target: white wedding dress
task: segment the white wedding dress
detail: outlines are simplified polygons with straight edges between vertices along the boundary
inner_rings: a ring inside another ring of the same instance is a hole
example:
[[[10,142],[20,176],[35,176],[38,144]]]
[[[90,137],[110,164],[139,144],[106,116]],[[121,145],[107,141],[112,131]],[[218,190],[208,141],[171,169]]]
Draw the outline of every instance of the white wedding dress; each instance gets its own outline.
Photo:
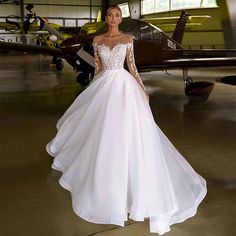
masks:
[[[135,221],[144,221],[144,218],[149,218],[150,232],[162,235],[170,230],[170,225],[181,222],[196,214],[197,208],[207,193],[206,182],[188,163],[172,144],[155,123],[147,98],[133,75],[124,68],[124,61],[127,55],[127,49],[133,54],[133,42],[129,43],[118,43],[112,48],[102,44],[93,44],[95,52],[100,56],[103,68],[95,77],[88,87],[79,95],[60,119],[57,124],[58,131],[54,139],[46,145],[46,149],[49,154],[54,157],[52,168],[62,172],[59,182],[61,186],[71,192],[73,210],[79,216],[89,222],[125,226],[124,222],[129,218]]]

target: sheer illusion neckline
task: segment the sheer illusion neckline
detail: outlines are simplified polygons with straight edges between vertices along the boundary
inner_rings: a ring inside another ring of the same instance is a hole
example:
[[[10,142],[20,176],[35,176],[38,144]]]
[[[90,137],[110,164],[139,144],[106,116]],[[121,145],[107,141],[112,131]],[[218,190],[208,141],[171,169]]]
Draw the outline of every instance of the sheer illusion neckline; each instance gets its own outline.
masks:
[[[93,43],[93,45],[98,46],[106,47],[110,52],[116,48],[117,46],[122,45],[128,45],[132,43],[130,42],[118,42],[120,43],[116,43],[113,47],[110,47],[104,43],[98,43],[100,44],[96,43]]]

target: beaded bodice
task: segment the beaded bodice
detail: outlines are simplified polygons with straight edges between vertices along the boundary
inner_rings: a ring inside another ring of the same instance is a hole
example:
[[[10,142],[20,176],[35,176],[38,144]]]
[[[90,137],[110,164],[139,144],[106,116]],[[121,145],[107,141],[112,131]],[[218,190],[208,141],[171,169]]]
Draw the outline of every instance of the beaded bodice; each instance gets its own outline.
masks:
[[[126,49],[130,47],[131,47],[131,43],[118,43],[112,48],[104,44],[94,44],[95,47],[97,47],[96,49],[101,59],[102,65],[104,70],[113,70],[120,69],[124,67],[124,62],[126,55]]]
[[[128,68],[131,74],[137,81],[145,91],[146,91],[141,79],[138,73],[135,63],[134,54],[133,39],[131,36],[127,42],[120,42],[116,43],[113,47],[111,47],[104,43],[101,43],[93,42],[94,53],[95,65],[95,76],[98,75],[101,71],[106,70],[115,70],[124,68],[124,62],[127,58],[126,62],[127,61]]]

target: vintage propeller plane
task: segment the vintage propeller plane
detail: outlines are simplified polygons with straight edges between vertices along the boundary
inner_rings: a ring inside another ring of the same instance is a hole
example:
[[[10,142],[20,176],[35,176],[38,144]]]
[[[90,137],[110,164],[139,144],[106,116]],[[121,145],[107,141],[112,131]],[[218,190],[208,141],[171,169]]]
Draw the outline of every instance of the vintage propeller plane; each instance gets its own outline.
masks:
[[[173,32],[180,17],[178,16],[168,16],[168,17],[144,18],[140,19],[151,24],[159,28],[165,32]],[[194,16],[189,16],[187,20],[185,25],[185,29],[188,30],[192,29],[196,27],[202,26],[203,22],[204,23],[212,17],[208,15],[196,15]],[[87,34],[94,33],[106,24],[106,22],[104,21],[98,20],[95,22],[89,22],[84,24],[81,28],[81,32],[85,32]]]
[[[57,29],[59,28],[58,25],[52,23],[48,23],[47,20],[39,16],[36,16],[36,14],[30,11],[27,15],[26,18],[23,23],[15,21],[18,18],[15,16],[9,16],[6,18],[6,22],[0,23],[0,29],[4,29],[12,33],[18,33],[16,32],[23,33],[24,31],[24,35],[25,37],[28,33],[37,32],[37,36],[34,38],[40,41],[42,45],[46,46],[45,50],[45,52],[47,47],[49,52],[53,50],[51,49],[59,48],[61,43],[67,39],[73,37],[72,35],[64,33],[59,32]],[[59,71],[63,69],[63,61],[59,58],[57,56],[51,55],[53,56],[52,63],[56,65],[57,70],[59,70]],[[24,45],[24,47],[32,47],[32,45],[28,45],[23,43],[20,47]],[[2,42],[6,42],[5,38],[1,37],[0,38],[1,43]],[[23,42],[24,37],[19,37],[21,38],[19,40]],[[10,51],[11,49],[10,48],[5,50],[6,51]],[[0,46],[0,49],[3,49],[3,47],[1,48]],[[47,54],[46,51],[45,54]]]
[[[67,32],[74,32],[72,28],[62,27],[60,25],[48,22],[47,19],[41,17],[36,15],[32,10],[35,6],[32,4],[26,4],[28,5],[24,8],[28,11],[23,22],[21,22],[20,16],[10,15],[6,17],[6,22],[0,22],[0,30],[4,30],[12,34],[16,34],[15,40],[24,43],[25,39],[29,33],[35,39],[41,43],[39,44],[46,46],[50,48],[59,48],[59,46],[64,40],[74,36]],[[62,70],[63,66],[63,61],[59,58],[53,56],[52,63],[56,65],[57,70]],[[6,38],[3,36],[0,37],[0,41],[4,42],[9,40],[11,42],[14,37]],[[20,37],[17,35],[23,35],[24,35]],[[78,31],[80,29],[77,29],[77,33]]]
[[[235,66],[236,62],[235,49],[216,50],[214,49],[184,50],[181,44],[184,32],[186,20],[187,20],[189,15],[184,11],[183,11],[171,38],[167,34],[157,27],[145,21],[134,19],[124,19],[120,25],[120,30],[132,34],[134,39],[134,45],[136,64],[139,72],[143,72],[157,70],[166,70],[174,68],[178,68],[183,70],[183,77],[185,85],[185,94],[191,98],[196,96],[206,99],[212,89],[214,84],[209,82],[193,82],[191,78],[188,75],[188,69],[195,67],[207,67],[230,66]],[[77,78],[77,82],[87,86],[94,76],[94,63],[92,42],[95,35],[102,33],[106,31],[106,26],[101,28],[94,34],[80,35],[64,40],[59,48],[50,49],[45,47],[0,42],[0,49],[14,50],[40,53],[52,55],[58,57],[65,58],[74,69],[81,72]]]
[[[43,18],[38,16],[33,12],[34,4],[27,4],[25,8],[27,11],[27,13],[25,17],[23,22],[22,23],[21,17],[14,15],[10,15],[5,18],[7,22],[0,22],[0,30],[4,30],[10,32],[16,33],[17,32],[24,32],[26,35],[29,31],[32,32],[44,30],[43,25],[44,27],[44,22],[47,21],[47,25],[63,34],[67,34],[71,36],[72,36],[79,33],[80,27],[64,27],[58,24],[53,23],[49,22],[46,18]]]

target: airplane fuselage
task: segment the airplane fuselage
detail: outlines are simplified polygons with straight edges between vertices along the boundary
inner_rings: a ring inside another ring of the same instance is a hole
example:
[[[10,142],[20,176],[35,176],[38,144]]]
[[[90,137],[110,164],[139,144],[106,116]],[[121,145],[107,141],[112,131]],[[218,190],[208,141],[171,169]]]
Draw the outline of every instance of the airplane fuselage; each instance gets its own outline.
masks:
[[[132,34],[134,39],[134,50],[136,63],[137,67],[141,66],[152,65],[156,65],[160,61],[171,59],[175,59],[179,58],[182,54],[181,49],[183,48],[179,44],[172,39],[165,33],[161,30],[155,26],[149,23],[139,20],[129,19],[123,21],[120,26],[120,30],[124,32]],[[90,54],[93,55],[93,49],[92,45],[93,37],[98,34],[104,33],[107,29],[104,27],[94,34],[84,35],[74,37],[66,40],[61,44],[61,48],[67,53],[71,54],[75,54],[82,48]],[[69,62],[73,67],[81,69],[81,65],[70,60]],[[84,65],[82,57],[79,61]]]

